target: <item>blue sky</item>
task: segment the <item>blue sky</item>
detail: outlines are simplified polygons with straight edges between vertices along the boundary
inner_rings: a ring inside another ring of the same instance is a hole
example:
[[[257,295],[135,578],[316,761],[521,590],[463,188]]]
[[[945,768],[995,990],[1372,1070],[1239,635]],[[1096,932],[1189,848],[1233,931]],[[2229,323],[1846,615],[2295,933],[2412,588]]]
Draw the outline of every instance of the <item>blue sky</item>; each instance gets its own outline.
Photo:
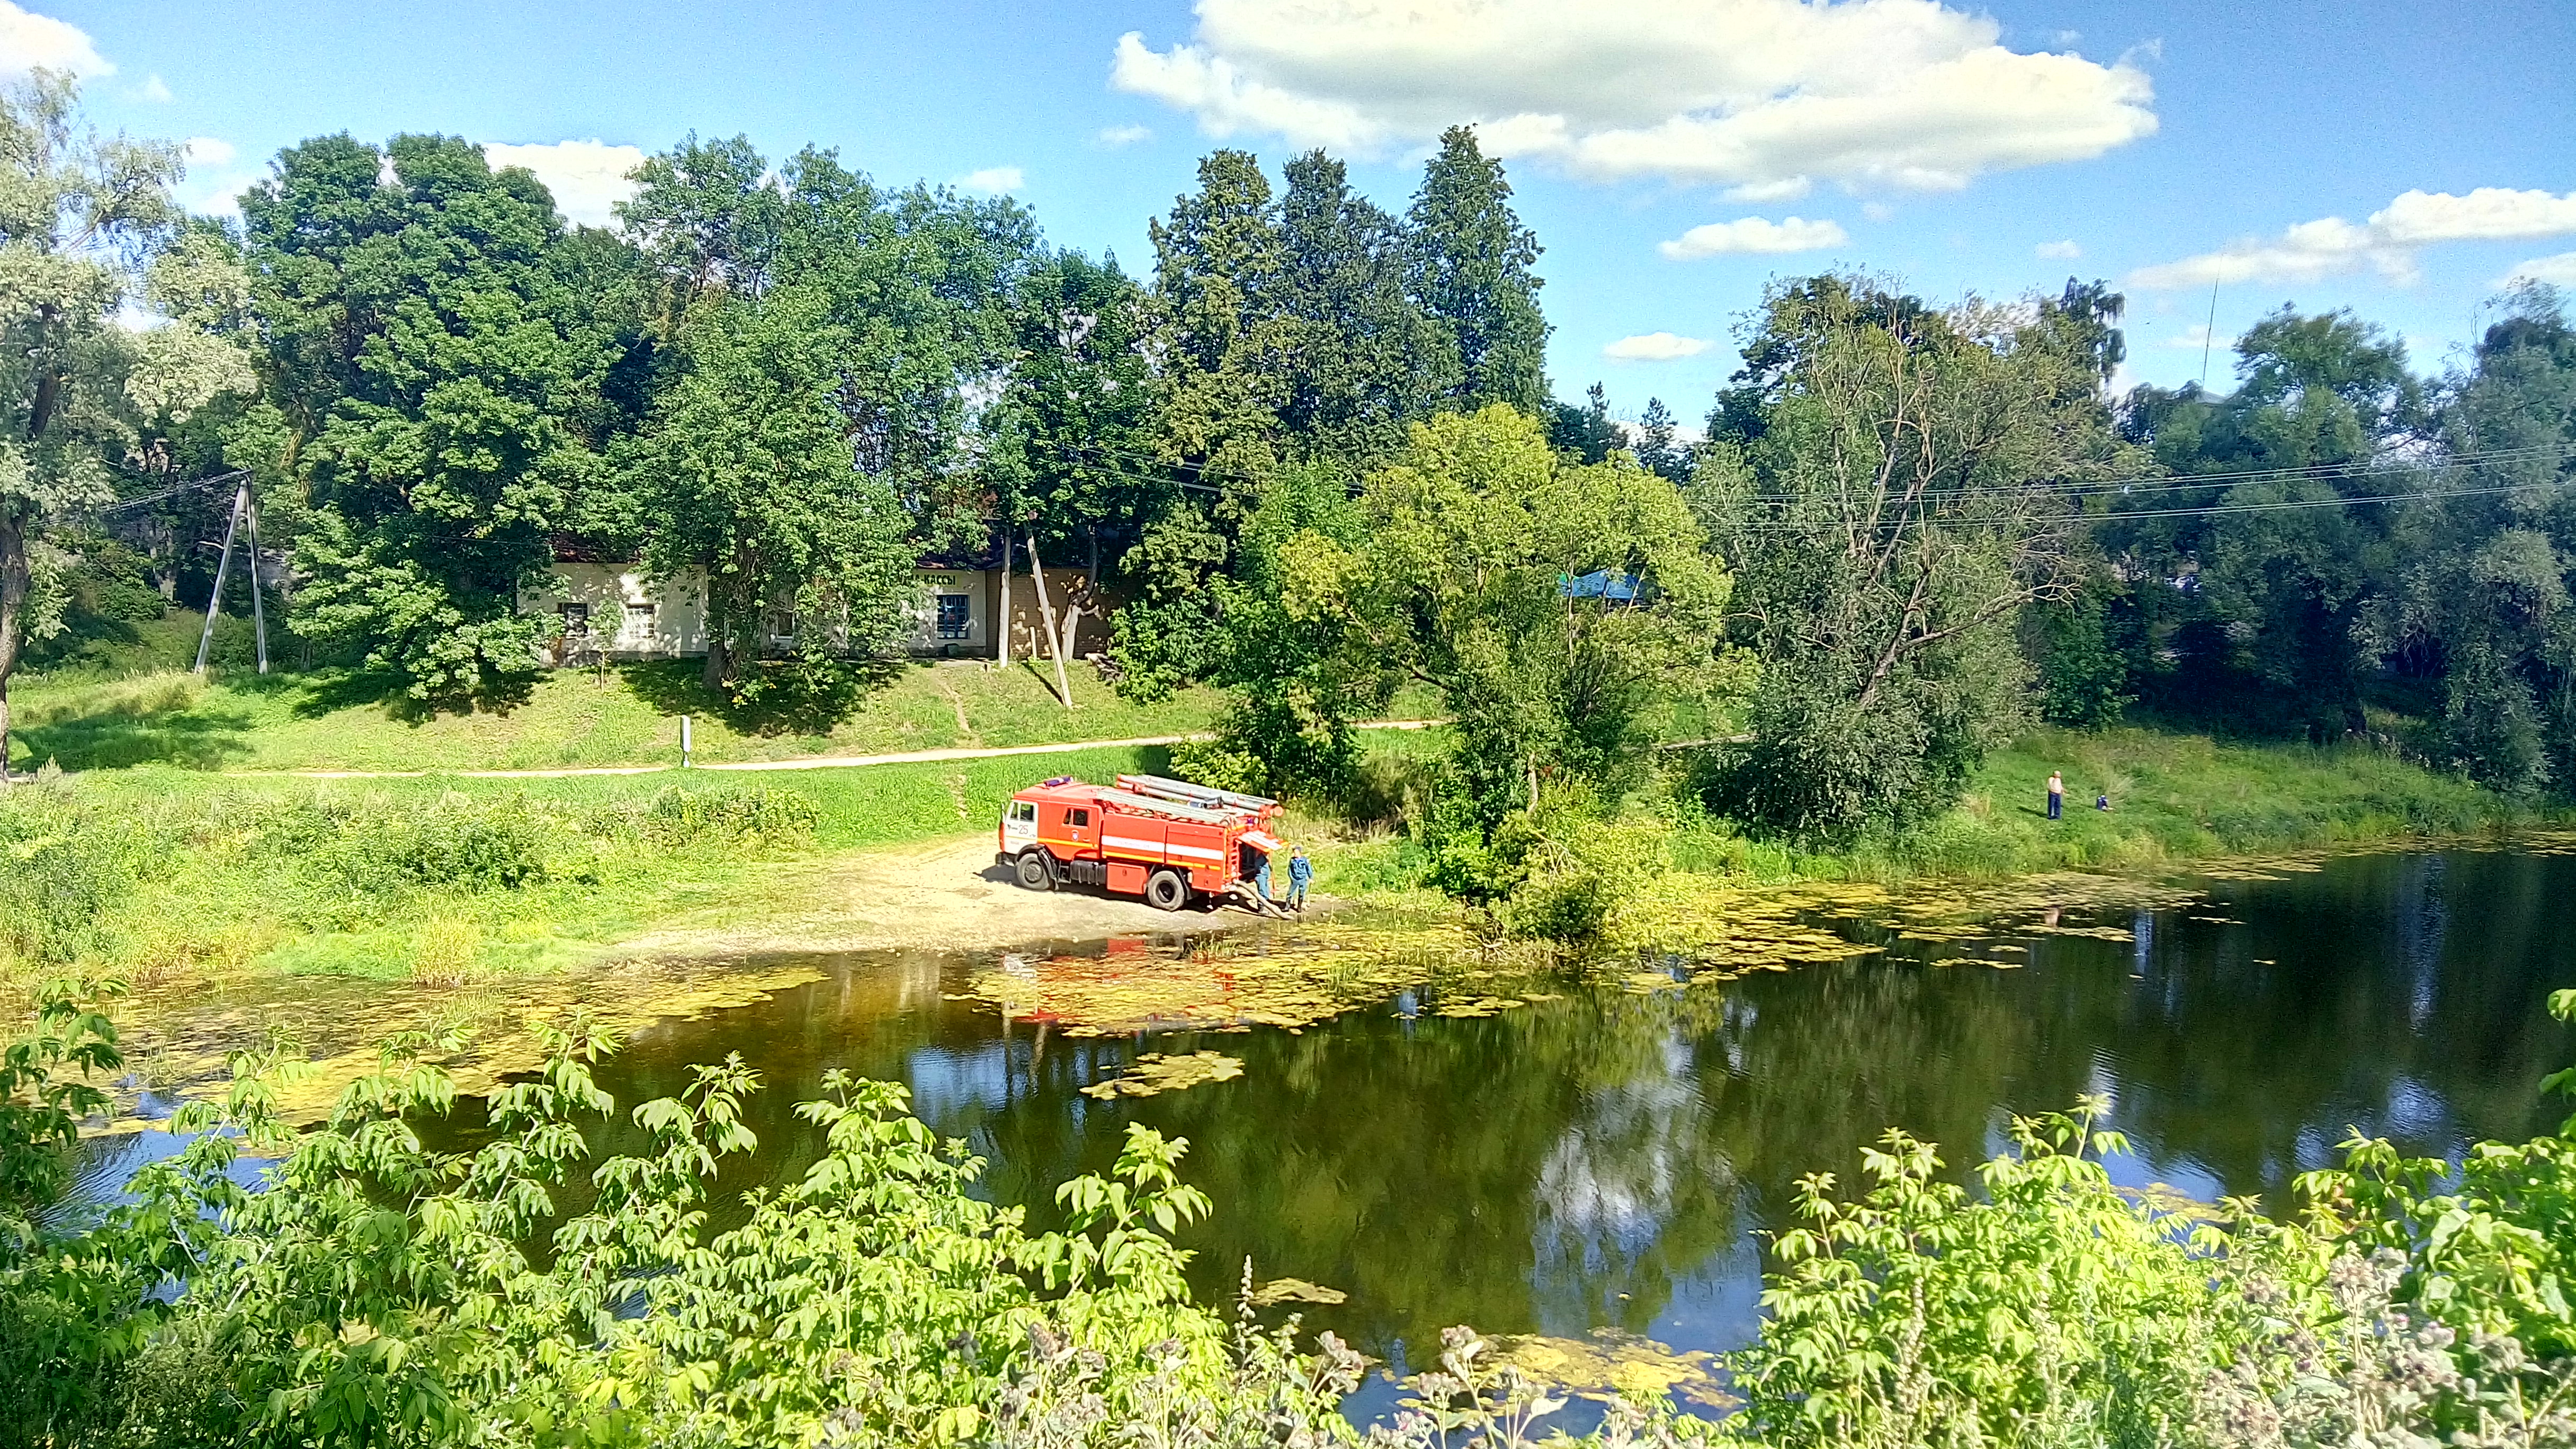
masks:
[[[2024,0],[1973,10],[1922,0],[1622,0],[1222,0],[1090,4],[464,3],[404,7],[315,0],[187,6],[126,0],[0,0],[0,73],[43,62],[85,70],[98,119],[140,133],[201,139],[187,197],[203,207],[257,177],[277,148],[314,134],[437,131],[518,147],[574,213],[604,209],[628,152],[665,148],[687,132],[748,135],[774,157],[817,142],[883,181],[960,182],[1019,195],[1056,243],[1149,263],[1144,232],[1213,144],[1249,146],[1273,166],[1311,143],[1346,156],[1362,189],[1400,210],[1440,124],[1471,120],[1509,161],[1521,211],[1542,237],[1553,380],[1566,397],[1598,378],[1628,416],[1657,394],[1694,420],[1737,360],[1731,337],[1769,278],[1843,265],[1894,274],[1927,298],[2011,297],[2076,276],[2108,278],[2130,295],[2131,376],[2170,384],[2197,377],[2216,284],[2215,382],[2228,378],[2227,341],[2266,310],[2347,307],[2403,336],[2420,371],[2452,362],[2501,282],[2519,270],[2576,284],[2576,6],[2565,1],[2127,4]]]

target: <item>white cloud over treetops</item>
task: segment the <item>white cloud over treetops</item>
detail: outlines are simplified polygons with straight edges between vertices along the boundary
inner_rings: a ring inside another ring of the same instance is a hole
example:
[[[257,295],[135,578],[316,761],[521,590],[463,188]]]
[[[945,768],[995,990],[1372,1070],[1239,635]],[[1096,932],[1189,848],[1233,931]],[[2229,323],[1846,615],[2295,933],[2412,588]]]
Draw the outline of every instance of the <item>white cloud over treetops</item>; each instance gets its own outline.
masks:
[[[112,74],[116,68],[99,54],[88,34],[65,21],[31,13],[8,0],[0,0],[0,79],[18,80],[37,68],[61,71],[83,78]]]
[[[2499,286],[2508,287],[2527,282],[2536,282],[2559,287],[2576,288],[2576,250],[2551,256],[2535,258],[2519,263],[2500,280]]]
[[[2034,253],[2038,258],[2063,260],[2080,258],[2083,254],[2081,246],[2073,240],[2056,240],[2041,243],[2034,247]]]
[[[1736,187],[1742,200],[1788,200],[1813,180],[1923,190],[1957,189],[1984,172],[2093,157],[2155,131],[2151,80],[2127,60],[2104,65],[2071,53],[2020,53],[2001,45],[1998,22],[1929,0],[1625,0],[1619,4],[1564,5],[1560,0],[1196,0],[1196,34],[1159,51],[1134,31],[1117,41],[1110,84],[1190,112],[1210,136],[1261,132],[1350,153],[1383,153],[1429,142],[1448,124],[1473,123],[1489,153],[1543,160],[1585,179],[1655,178]]]
[[[640,148],[630,145],[609,145],[594,139],[543,144],[488,143],[483,148],[488,163],[496,169],[515,166],[530,170],[551,191],[559,211],[574,224],[602,227],[615,226],[614,204],[633,197],[638,187],[627,175],[646,159]]]
[[[1129,124],[1102,128],[1096,135],[1101,144],[1112,147],[1122,147],[1150,139],[1153,133],[1150,128],[1140,124]]]
[[[1670,361],[1697,355],[1710,345],[1706,339],[1681,336],[1667,330],[1619,339],[1603,347],[1603,355],[1610,359],[1624,361]]]
[[[2528,239],[2576,232],[2576,191],[2557,196],[2544,190],[2478,188],[2464,196],[2411,190],[2358,225],[2336,216],[2295,224],[2273,238],[2246,238],[2209,252],[2139,269],[2127,278],[2129,285],[2148,290],[2198,288],[2215,284],[2257,281],[2309,282],[2370,266],[2401,286],[2417,279],[2417,249],[2443,242]]]
[[[976,170],[956,178],[953,183],[958,189],[972,193],[991,195],[1009,194],[1024,189],[1025,179],[1022,168],[1015,166],[998,166]]]
[[[1669,260],[1688,260],[1723,254],[1781,254],[1823,249],[1842,245],[1849,240],[1843,228],[1831,219],[1810,221],[1792,215],[1777,223],[1758,217],[1747,217],[1728,222],[1706,224],[1692,228],[1679,238],[1658,243],[1658,250]]]

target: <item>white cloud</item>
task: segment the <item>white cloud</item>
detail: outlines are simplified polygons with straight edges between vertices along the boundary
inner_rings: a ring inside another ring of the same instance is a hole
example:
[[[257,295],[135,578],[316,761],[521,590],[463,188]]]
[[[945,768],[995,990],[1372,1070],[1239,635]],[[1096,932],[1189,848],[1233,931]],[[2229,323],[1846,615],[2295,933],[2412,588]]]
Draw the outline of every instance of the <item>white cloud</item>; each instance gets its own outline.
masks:
[[[218,168],[229,165],[236,157],[237,151],[233,144],[218,138],[200,136],[189,139],[185,144],[184,159],[190,167]]]
[[[1670,361],[1697,355],[1710,345],[1706,339],[1681,336],[1666,330],[1623,338],[1603,347],[1603,355],[1610,359],[1624,361]]]
[[[2418,277],[2416,250],[2426,245],[2460,241],[2528,239],[2576,232],[2576,192],[2556,196],[2543,190],[2480,188],[2464,196],[2411,190],[2358,225],[2336,216],[2295,224],[2275,238],[2245,238],[2213,251],[2137,270],[2128,279],[2131,286],[2148,289],[2179,289],[2251,281],[2307,282],[2372,266],[2397,285],[2409,285]]]
[[[1121,147],[1142,142],[1151,138],[1153,133],[1150,127],[1139,124],[1130,124],[1102,128],[1097,134],[1097,139],[1101,144],[1112,147]]]
[[[2057,240],[2038,244],[2033,251],[2038,258],[2065,260],[2080,258],[2083,253],[2081,246],[2073,240]]]
[[[2093,157],[2155,131],[2151,80],[2126,58],[2106,66],[2070,53],[2018,53],[2003,46],[1998,22],[1929,0],[1627,0],[1617,5],[1565,5],[1559,0],[1196,0],[1196,34],[1159,51],[1133,31],[1116,43],[1110,84],[1190,112],[1210,136],[1270,132],[1296,143],[1378,155],[1424,143],[1450,123],[1472,122],[1490,153],[1544,160],[1586,180],[1652,177],[1749,189],[1764,200],[1785,199],[1815,181],[1915,189],[1957,189],[1984,172]]]
[[[2164,339],[2162,345],[2166,348],[2196,352],[2209,350],[2219,343],[2225,343],[2232,347],[2233,339],[2214,336],[2208,324],[2192,324],[2182,332]]]
[[[19,79],[38,67],[62,71],[84,78],[113,74],[115,67],[99,55],[88,33],[59,19],[30,13],[8,0],[0,0],[0,79]]]
[[[174,100],[174,95],[162,77],[156,73],[151,75],[130,94],[135,100],[152,103],[168,103]]]
[[[1659,243],[1658,250],[1669,260],[1687,260],[1722,254],[1783,254],[1841,246],[1849,239],[1841,226],[1832,220],[1809,221],[1792,215],[1777,224],[1760,217],[1746,217],[1730,222],[1705,224],[1691,229],[1679,238]]]
[[[1002,195],[1020,191],[1026,185],[1022,168],[1015,166],[1000,166],[976,170],[956,178],[953,183],[959,190],[989,195]]]
[[[1860,208],[1865,218],[1874,222],[1885,222],[1895,215],[1895,207],[1876,201],[1864,201]]]
[[[574,224],[605,227],[615,224],[614,204],[632,198],[638,187],[627,175],[645,161],[644,153],[633,145],[608,145],[595,138],[544,144],[487,143],[484,148],[488,163],[496,169],[512,166],[525,167],[546,185],[563,215]]]
[[[1803,199],[1812,189],[1812,181],[1803,175],[1784,180],[1744,184],[1728,188],[1724,193],[1724,199],[1735,202],[1756,204]]]
[[[2509,287],[2525,282],[2538,282],[2554,286],[2576,288],[2576,251],[2522,261],[2497,282],[2500,287]]]

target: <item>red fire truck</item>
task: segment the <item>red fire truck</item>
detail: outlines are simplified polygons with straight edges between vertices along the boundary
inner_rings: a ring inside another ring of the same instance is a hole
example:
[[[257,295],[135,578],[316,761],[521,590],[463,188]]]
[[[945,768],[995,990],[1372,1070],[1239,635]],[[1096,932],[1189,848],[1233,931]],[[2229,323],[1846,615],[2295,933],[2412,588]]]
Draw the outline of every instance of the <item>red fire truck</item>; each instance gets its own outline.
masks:
[[[1274,831],[1280,808],[1275,800],[1155,776],[1121,775],[1108,787],[1059,776],[1015,795],[1004,810],[998,833],[997,863],[1011,867],[1022,887],[1046,891],[1061,885],[1100,886],[1113,893],[1139,896],[1162,910],[1180,910],[1197,898],[1237,894],[1251,901],[1258,897],[1248,884],[1267,856],[1284,848]]]

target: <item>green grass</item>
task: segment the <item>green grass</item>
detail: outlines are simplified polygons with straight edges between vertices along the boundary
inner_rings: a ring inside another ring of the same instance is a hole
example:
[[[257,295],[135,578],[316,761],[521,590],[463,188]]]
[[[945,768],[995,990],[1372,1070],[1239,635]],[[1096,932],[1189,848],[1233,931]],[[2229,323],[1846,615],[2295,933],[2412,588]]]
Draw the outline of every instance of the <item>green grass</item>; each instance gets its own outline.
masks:
[[[1008,796],[1050,773],[1097,778],[1169,766],[1162,748],[1091,749],[1044,756],[744,775],[701,774],[525,780],[407,779],[340,781],[226,777],[165,766],[86,773],[0,799],[0,859],[14,858],[33,900],[89,890],[97,904],[58,935],[49,955],[0,923],[0,978],[22,988],[64,966],[87,965],[150,984],[232,974],[412,975],[444,932],[469,924],[475,975],[559,969],[683,912],[760,897],[769,875],[785,862],[990,829]],[[379,834],[432,816],[500,806],[531,815],[548,865],[543,879],[516,889],[353,884],[316,868],[333,850],[365,856]],[[811,839],[652,841],[623,829],[663,791],[775,792],[812,802]],[[307,845],[280,834],[299,827],[319,837]],[[338,826],[312,831],[317,816]]]
[[[1152,707],[1123,702],[1087,667],[1069,671],[1078,708],[1063,709],[1036,668],[1023,662],[1002,670],[981,661],[891,664],[863,690],[824,708],[762,713],[713,696],[699,686],[694,660],[547,674],[524,702],[507,711],[418,715],[404,701],[370,697],[364,681],[333,673],[257,675],[239,660],[247,625],[220,621],[218,659],[233,660],[209,682],[184,671],[195,647],[198,616],[175,613],[123,642],[89,648],[64,665],[14,681],[13,767],[33,769],[50,759],[73,772],[162,764],[205,770],[391,770],[548,769],[678,762],[680,715],[692,716],[695,759],[711,763],[1159,736],[1206,730],[1221,703],[1215,691],[1193,689]]]
[[[1994,877],[2061,869],[2148,869],[2163,863],[2250,853],[2479,833],[2541,823],[2555,814],[2369,748],[2218,742],[2203,736],[2121,727],[2103,732],[2039,729],[1987,758],[1959,805],[1908,838],[1866,840],[1846,852],[1815,854],[1747,843],[1733,850],[1736,863],[1757,873],[1884,878],[1920,873]],[[2061,822],[2045,819],[2045,781],[2052,768],[2064,774],[2067,807]],[[2107,793],[2112,809],[2095,810],[2095,798]]]

